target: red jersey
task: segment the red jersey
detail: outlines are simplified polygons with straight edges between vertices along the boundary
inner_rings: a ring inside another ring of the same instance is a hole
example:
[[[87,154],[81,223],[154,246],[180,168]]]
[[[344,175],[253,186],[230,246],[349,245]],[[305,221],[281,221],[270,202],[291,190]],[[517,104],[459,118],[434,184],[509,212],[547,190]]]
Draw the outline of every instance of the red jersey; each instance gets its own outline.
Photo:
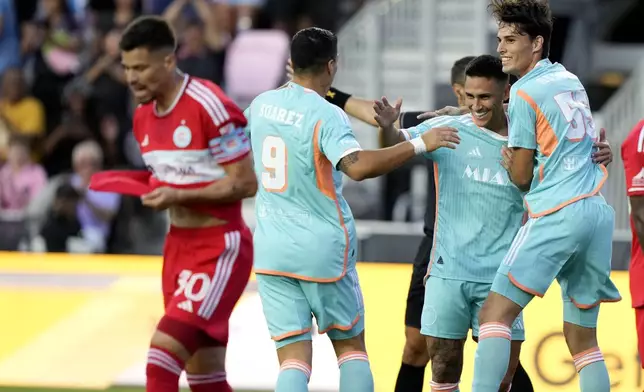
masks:
[[[250,152],[250,144],[243,129],[247,123],[242,111],[226,96],[220,88],[211,82],[185,75],[181,90],[173,103],[165,113],[157,113],[155,102],[140,105],[134,114],[133,133],[140,146],[142,157],[147,167],[152,173],[152,184],[182,188],[193,188],[202,187],[226,177],[224,166],[246,157]],[[241,221],[241,200],[233,203],[208,206],[205,211],[217,218],[231,222]],[[203,205],[198,210],[203,211]]]
[[[627,190],[628,197],[637,196],[644,196],[644,119],[635,126],[621,146],[621,154],[624,166]],[[631,214],[632,245],[631,250],[631,261],[629,270],[630,282],[630,289],[634,308],[644,306],[644,285],[640,284],[644,281],[644,255],[633,222]]]

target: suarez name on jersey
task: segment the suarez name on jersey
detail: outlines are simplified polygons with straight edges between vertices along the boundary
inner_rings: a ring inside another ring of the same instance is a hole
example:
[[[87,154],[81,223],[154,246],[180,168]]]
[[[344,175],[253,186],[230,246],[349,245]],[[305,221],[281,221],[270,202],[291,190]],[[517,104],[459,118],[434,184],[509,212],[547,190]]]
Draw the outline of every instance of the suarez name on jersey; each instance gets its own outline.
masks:
[[[627,192],[628,197],[639,197],[644,196],[644,120],[641,120],[634,128],[623,143],[621,149],[621,154],[624,166],[626,182]],[[644,279],[644,256],[633,221],[631,216],[632,245],[631,246],[631,259],[629,271],[632,304],[635,308],[644,306],[644,285],[641,284]]]
[[[608,176],[606,168],[602,165],[594,163],[591,156],[597,136],[586,92],[579,79],[560,64],[545,59],[539,62],[535,68],[516,82],[511,89],[509,108],[510,125],[509,146],[535,150],[536,163],[531,187],[525,199],[527,207],[531,217],[538,217],[552,213],[578,200],[595,195],[600,191]]]
[[[141,150],[143,160],[159,185],[175,187],[203,187],[226,176],[224,165],[238,161],[250,153],[250,144],[243,130],[246,120],[239,108],[213,83],[185,75],[179,95],[165,113],[157,113],[154,102],[141,105],[135,110],[133,131]],[[241,220],[241,200],[239,202],[214,206],[208,210],[214,217],[231,222]]]
[[[512,242],[521,225],[524,212],[522,193],[509,179],[507,172],[501,165],[501,149],[508,139],[489,130],[477,127],[472,121],[471,114],[458,117],[445,116],[426,121],[416,127],[401,130],[407,139],[414,138],[434,127],[452,127],[458,130],[461,141],[455,150],[441,148],[425,155],[433,161],[436,186],[436,213],[433,250],[429,262],[428,275],[449,279],[486,283],[491,283],[501,262],[510,248]]]
[[[357,254],[357,240],[352,212],[342,194],[342,173],[337,170],[337,165],[343,157],[360,149],[345,114],[316,93],[292,82],[278,89],[266,92],[258,96],[247,110],[252,148],[255,157],[254,166],[259,182],[256,204],[257,225],[254,235],[256,273],[287,276],[309,281],[326,282],[339,280],[354,267]]]

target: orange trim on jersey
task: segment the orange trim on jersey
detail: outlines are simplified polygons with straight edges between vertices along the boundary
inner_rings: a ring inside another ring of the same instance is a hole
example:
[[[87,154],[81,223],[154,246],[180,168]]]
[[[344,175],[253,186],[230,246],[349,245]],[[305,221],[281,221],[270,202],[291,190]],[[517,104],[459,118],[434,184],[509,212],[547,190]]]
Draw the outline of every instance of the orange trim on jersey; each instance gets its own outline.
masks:
[[[547,215],[551,214],[573,203],[580,200],[597,195],[605,183],[608,177],[608,172],[604,165],[599,165],[599,166],[604,174],[604,176],[600,182],[597,187],[590,192],[573,198],[562,203],[553,208],[547,210],[536,214],[531,211],[530,207],[526,201],[525,203],[529,214],[531,218],[536,218]]]
[[[338,215],[339,223],[343,230],[345,239],[345,248],[343,258],[343,266],[341,275],[334,278],[316,278],[290,273],[272,270],[256,270],[255,273],[277,276],[282,276],[310,282],[327,283],[335,282],[340,280],[346,275],[347,271],[350,243],[348,230],[346,226],[338,198],[336,193],[332,175],[333,166],[325,155],[321,151],[319,143],[319,137],[322,121],[317,121],[313,134],[313,141],[314,165],[317,185],[323,195],[334,201]]]
[[[527,102],[535,112],[536,116],[536,140],[542,154],[546,156],[550,156],[558,144],[557,136],[544,114],[533,99],[528,94],[521,90],[517,91],[517,95]]]
[[[601,299],[591,304],[581,304],[577,302],[571,297],[569,297],[571,301],[575,306],[576,307],[580,309],[591,309],[597,306],[602,303],[607,302],[617,302],[621,301],[622,297],[615,299]]]
[[[322,334],[326,333],[329,331],[333,329],[344,331],[348,331],[352,329],[359,321],[360,319],[360,315],[357,315],[355,319],[348,325],[344,325],[334,324],[328,327],[323,330],[319,330],[319,333]]]
[[[273,337],[270,338],[275,341],[279,341],[290,337],[297,336],[307,333],[312,330],[310,329],[312,328],[307,328],[296,331],[289,332]]]
[[[523,285],[518,282],[511,274],[512,273],[508,273],[508,277],[512,284],[518,288],[525,292],[541,298],[543,297],[545,293],[539,293],[538,291],[530,289]]]
[[[439,177],[438,164],[435,162],[433,162],[434,171],[435,191],[435,215],[434,230],[432,248],[429,264],[427,270],[425,277],[425,281],[429,277],[434,260],[436,249],[436,243],[437,239],[438,227],[439,193]]]

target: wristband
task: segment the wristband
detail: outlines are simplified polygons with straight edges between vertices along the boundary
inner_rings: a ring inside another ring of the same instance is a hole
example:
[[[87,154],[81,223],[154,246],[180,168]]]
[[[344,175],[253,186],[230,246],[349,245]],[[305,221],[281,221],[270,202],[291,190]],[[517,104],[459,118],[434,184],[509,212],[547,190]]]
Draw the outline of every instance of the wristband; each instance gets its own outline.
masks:
[[[416,155],[420,155],[425,153],[427,152],[427,148],[424,141],[421,137],[417,137],[408,141],[413,145]]]
[[[331,87],[324,98],[330,103],[344,110],[346,104],[351,95],[341,91],[333,87]]]

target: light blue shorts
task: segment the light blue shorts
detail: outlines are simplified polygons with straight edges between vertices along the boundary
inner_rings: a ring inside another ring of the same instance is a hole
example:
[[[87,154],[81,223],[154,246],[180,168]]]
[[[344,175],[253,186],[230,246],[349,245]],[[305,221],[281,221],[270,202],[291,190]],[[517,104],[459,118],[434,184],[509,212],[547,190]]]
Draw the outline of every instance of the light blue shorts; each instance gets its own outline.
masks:
[[[561,287],[564,304],[564,321],[590,328],[596,327],[599,304],[603,302],[612,302],[621,300],[618,290],[610,279],[614,222],[614,211],[600,195],[575,202],[554,213],[540,217],[529,219],[516,236],[498,271],[491,290],[508,298],[524,308],[534,296],[542,297],[556,278]]]
[[[271,337],[276,343],[278,349],[294,342],[312,339],[312,317],[315,317],[320,334],[325,333],[333,340],[345,340],[359,335],[364,329],[364,304],[357,272],[354,268],[337,282],[327,283],[310,282],[288,277],[257,274],[258,290]]]
[[[431,276],[426,280],[424,303],[421,320],[421,334],[438,338],[459,340],[467,338],[468,332],[471,328],[473,337],[478,337],[479,327],[478,316],[491,288],[491,284],[447,279]],[[522,313],[515,321],[512,327],[512,340],[519,341],[525,341],[525,333]]]

